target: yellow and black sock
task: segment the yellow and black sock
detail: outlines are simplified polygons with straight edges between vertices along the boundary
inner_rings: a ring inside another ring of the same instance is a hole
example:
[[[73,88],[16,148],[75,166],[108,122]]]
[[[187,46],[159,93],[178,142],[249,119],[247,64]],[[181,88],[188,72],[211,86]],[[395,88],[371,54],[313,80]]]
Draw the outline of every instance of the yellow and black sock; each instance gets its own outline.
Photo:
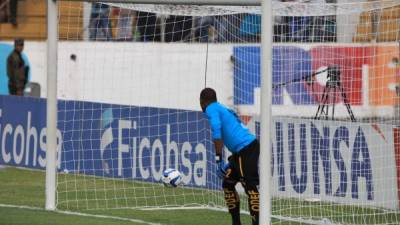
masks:
[[[230,214],[231,214],[232,218],[232,225],[241,225],[240,218],[240,201],[238,193],[234,190],[226,188],[224,188],[224,195],[226,203],[227,206]]]
[[[246,185],[245,188],[246,193],[248,196],[248,201],[250,213],[252,220],[252,225],[259,225],[259,193],[256,185]]]

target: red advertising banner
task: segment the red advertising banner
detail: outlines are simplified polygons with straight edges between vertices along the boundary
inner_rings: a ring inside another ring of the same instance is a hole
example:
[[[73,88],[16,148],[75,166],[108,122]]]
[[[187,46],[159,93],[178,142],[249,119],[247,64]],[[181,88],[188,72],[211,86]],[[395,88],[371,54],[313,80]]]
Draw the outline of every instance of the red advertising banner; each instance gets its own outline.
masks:
[[[373,56],[374,56],[369,64],[370,69],[369,72],[369,104],[372,106],[382,106],[395,105],[398,100],[396,93],[396,85],[400,83],[399,72],[399,65],[396,65],[395,61],[399,59],[399,47],[396,45],[390,45],[386,46],[371,48],[371,52]]]

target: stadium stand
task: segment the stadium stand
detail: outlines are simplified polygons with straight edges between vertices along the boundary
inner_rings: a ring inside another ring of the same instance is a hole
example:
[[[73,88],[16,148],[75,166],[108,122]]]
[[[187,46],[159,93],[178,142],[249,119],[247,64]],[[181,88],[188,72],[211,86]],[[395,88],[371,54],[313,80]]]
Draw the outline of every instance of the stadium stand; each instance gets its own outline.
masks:
[[[10,23],[0,23],[0,39],[5,40],[13,40],[16,36],[28,40],[46,40],[46,1],[38,0],[21,0],[18,5],[17,15],[18,25],[14,26]],[[374,40],[381,42],[395,41],[400,39],[400,7],[393,7],[377,12],[367,12],[360,14],[356,34],[353,38],[353,42],[369,42]],[[60,2],[60,12],[59,35],[60,40],[82,40],[84,28],[82,19],[83,17],[83,3],[77,2]],[[112,20],[113,37],[117,31],[115,29],[116,25],[114,20]],[[72,27],[65,24],[72,24],[77,25]]]
[[[369,42],[375,39],[375,40],[379,42],[383,42],[396,41],[400,39],[400,7],[393,7],[391,8],[383,9],[382,11],[374,12],[367,12],[360,15],[356,34],[353,38],[353,42]]]
[[[23,0],[18,3],[17,18],[18,23],[16,27],[9,23],[0,23],[0,39],[5,40],[12,40],[16,37],[22,38],[26,40],[46,40],[46,35],[47,29],[46,22],[46,1],[40,0]],[[72,20],[81,20],[83,11],[82,3],[76,2],[60,2],[60,15],[61,20],[59,24],[59,35],[60,39],[77,40],[82,39],[83,30],[82,21],[72,21],[73,24],[78,24],[74,27],[68,27],[64,24],[71,23]],[[68,8],[63,6],[68,3]]]

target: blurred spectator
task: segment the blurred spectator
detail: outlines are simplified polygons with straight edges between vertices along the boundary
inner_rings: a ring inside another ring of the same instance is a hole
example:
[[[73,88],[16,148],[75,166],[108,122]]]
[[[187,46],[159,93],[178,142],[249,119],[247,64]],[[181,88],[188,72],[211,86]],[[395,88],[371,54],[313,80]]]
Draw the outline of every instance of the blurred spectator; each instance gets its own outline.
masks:
[[[240,29],[240,27],[242,19],[246,14],[235,14],[231,15],[224,15],[218,16],[216,17],[216,21],[217,39],[218,42],[241,42]]]
[[[100,3],[92,3],[92,7],[90,20],[89,31],[90,29],[89,36],[90,40],[103,40],[108,41],[112,40],[112,37],[111,22],[109,18],[110,11],[110,7],[108,5]]]
[[[302,42],[311,41],[313,40],[312,33],[313,28],[312,23],[312,17],[304,16],[305,17],[294,16],[288,18],[289,28],[290,41],[298,42]]]
[[[205,16],[203,17],[198,17],[194,19],[195,21],[194,36],[195,40],[199,41],[200,42],[215,42],[219,40],[218,36],[221,35],[221,31],[223,30],[223,26],[222,23],[221,25],[217,16]]]
[[[194,34],[196,38],[197,38],[199,42],[206,42],[210,41],[209,38],[210,40],[209,34],[211,27],[215,27],[217,22],[214,16],[206,16],[204,17],[199,17],[195,19],[196,28]]]
[[[313,41],[316,42],[334,42],[337,40],[336,35],[337,34],[336,27],[336,16],[332,15],[330,16],[324,16],[314,17],[313,23],[314,35],[313,33],[314,38]]]
[[[284,16],[275,16],[274,21],[274,31],[273,41],[276,42],[284,42],[288,41],[289,28],[288,21],[288,17]]]
[[[0,0],[0,23],[7,22],[8,22],[7,13],[8,5],[8,1],[6,0]]]
[[[189,38],[195,38],[196,41],[203,42],[217,42],[221,43],[234,42],[239,42],[243,41],[240,35],[240,25],[243,18],[245,14],[232,14],[228,15],[208,16],[194,18],[195,22],[193,33]],[[188,36],[186,38],[188,41]]]
[[[22,57],[22,53],[24,46],[24,39],[16,39],[14,42],[14,50],[10,54],[7,59],[7,75],[9,79],[8,85],[10,94],[13,95],[23,96],[24,90],[28,79],[29,67],[25,63]]]
[[[395,71],[396,88],[396,93],[397,97],[399,97],[400,97],[400,61],[398,57],[394,57],[392,60],[392,66],[390,67],[394,67],[396,72]],[[400,99],[398,98],[397,98],[397,102],[396,102],[399,107],[400,105]],[[397,111],[397,116],[400,116]]]
[[[244,41],[253,42],[258,42],[260,41],[261,27],[261,15],[251,14],[247,14],[243,19],[241,24],[240,25],[240,34],[242,38]]]
[[[192,17],[190,16],[170,16],[166,19],[165,32],[165,40],[166,42],[170,42],[183,41],[186,36],[190,35],[192,26]]]
[[[376,40],[378,37],[379,29],[379,25],[381,21],[380,22],[382,12],[380,8],[380,3],[379,1],[367,0],[374,3],[374,8],[371,12],[371,17],[372,29],[371,34],[372,32],[372,39]]]
[[[282,18],[284,22],[288,24],[288,34],[286,38],[284,38],[285,41],[304,42],[315,42],[336,41],[336,16],[292,16]],[[281,0],[284,2],[293,2],[297,1],[299,2],[317,4],[334,3],[336,0]]]
[[[9,17],[9,22],[15,26],[17,25],[17,12],[18,0],[10,0],[9,5],[9,12],[10,10]]]
[[[135,12],[132,12],[134,11],[128,9],[120,8],[119,14],[118,25],[117,40],[120,41],[132,41],[133,39],[133,23]]]
[[[143,12],[138,12],[137,15],[137,29],[139,32],[139,40],[147,42],[148,41],[152,42],[153,41],[160,41],[161,39],[160,33],[160,29],[157,25],[157,18],[155,13]]]
[[[231,15],[209,16],[204,17],[200,17],[196,19],[196,26],[195,37],[201,42],[208,42],[206,41],[215,42],[240,42],[239,29],[241,18],[241,14],[233,14]]]
[[[274,41],[280,42],[284,42],[291,41],[291,30],[290,32],[291,27],[290,25],[291,19],[294,17],[288,16],[277,16],[273,19],[275,19],[274,24]],[[296,0],[279,0],[282,2],[293,2]]]

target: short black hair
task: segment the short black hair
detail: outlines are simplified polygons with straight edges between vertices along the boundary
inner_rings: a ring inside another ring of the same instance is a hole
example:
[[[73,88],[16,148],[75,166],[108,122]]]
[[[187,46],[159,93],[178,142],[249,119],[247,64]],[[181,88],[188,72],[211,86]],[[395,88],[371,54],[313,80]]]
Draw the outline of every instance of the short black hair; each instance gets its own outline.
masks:
[[[212,102],[217,101],[217,98],[215,90],[211,88],[205,88],[201,91],[200,95],[200,99]]]
[[[18,38],[19,39],[15,39],[14,42],[14,46],[23,46],[24,44],[24,39]]]

